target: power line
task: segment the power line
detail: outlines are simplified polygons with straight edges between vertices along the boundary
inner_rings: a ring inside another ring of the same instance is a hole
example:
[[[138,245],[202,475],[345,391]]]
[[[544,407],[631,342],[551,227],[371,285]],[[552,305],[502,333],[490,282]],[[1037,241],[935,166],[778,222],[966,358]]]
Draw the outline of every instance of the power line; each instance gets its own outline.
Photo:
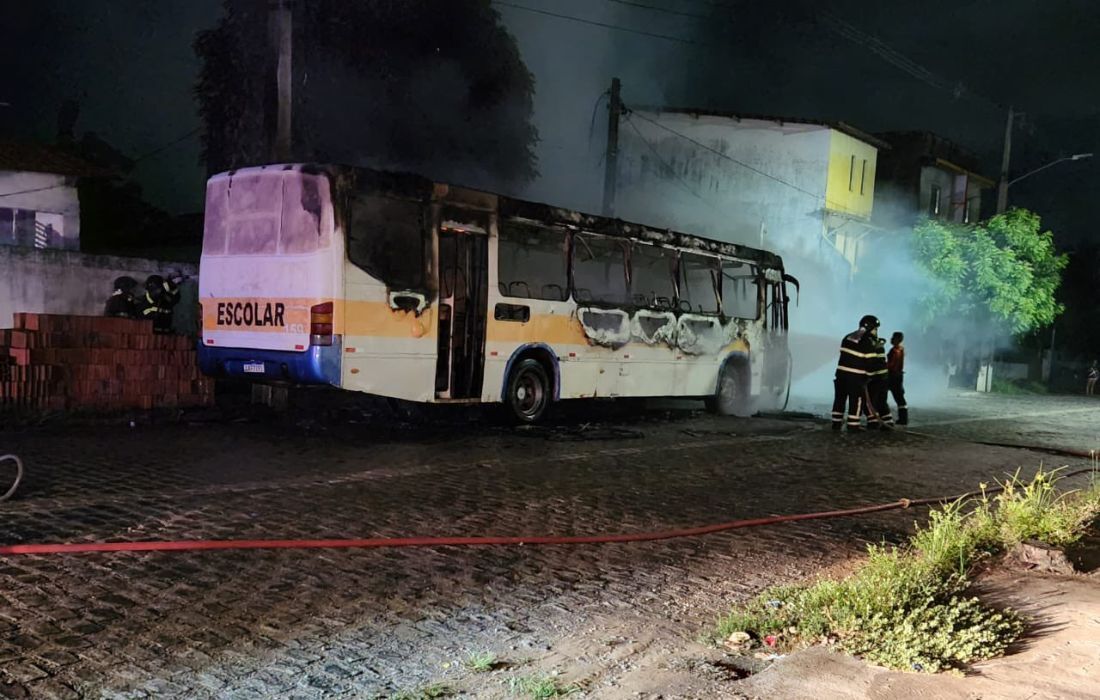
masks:
[[[690,45],[705,46],[717,46],[714,44],[704,43],[685,38],[633,29],[614,24],[590,20],[570,15],[562,14],[515,4],[501,0],[492,0],[492,4],[499,6],[522,10],[543,15],[618,31]]]
[[[704,15],[673,10],[640,3],[629,0],[606,0],[610,2],[623,5],[672,15],[706,20],[711,18]]]
[[[188,139],[197,134],[201,131],[202,127],[201,126],[191,129],[186,133],[163,145],[145,153],[135,158],[132,162],[135,164],[161,152]]]
[[[6,197],[50,190],[69,186],[65,184],[56,184],[54,185],[9,192],[0,193],[0,197]]]

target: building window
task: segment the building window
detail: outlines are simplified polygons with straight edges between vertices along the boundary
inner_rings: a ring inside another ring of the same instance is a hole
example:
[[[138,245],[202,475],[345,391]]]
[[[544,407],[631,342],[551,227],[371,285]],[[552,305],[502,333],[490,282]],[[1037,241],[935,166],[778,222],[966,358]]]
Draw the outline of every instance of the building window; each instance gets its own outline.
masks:
[[[853,154],[850,159],[849,189],[849,191],[854,191],[854,171],[856,158]]]
[[[16,241],[15,236],[15,210],[8,208],[0,208],[0,245],[14,245]]]
[[[929,205],[929,217],[937,217],[940,215],[941,201],[941,188],[937,185],[933,185],[931,189]]]
[[[865,194],[865,183],[867,160],[863,158],[862,163],[861,171],[860,188],[860,194],[863,195]]]
[[[976,198],[969,198],[964,205],[963,218],[963,223],[970,223],[978,217],[977,211],[979,200]]]

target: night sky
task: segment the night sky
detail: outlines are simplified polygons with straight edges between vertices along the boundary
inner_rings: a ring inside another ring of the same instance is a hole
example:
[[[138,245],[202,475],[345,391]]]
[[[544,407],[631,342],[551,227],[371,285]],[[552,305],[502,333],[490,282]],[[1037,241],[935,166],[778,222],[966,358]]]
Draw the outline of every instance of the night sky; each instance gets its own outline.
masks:
[[[589,210],[598,209],[605,109],[595,103],[614,75],[621,77],[627,103],[720,108],[747,112],[844,120],[868,131],[919,129],[935,131],[980,154],[990,177],[997,177],[1006,103],[1028,113],[1015,135],[1013,174],[1023,173],[1059,155],[1100,150],[1100,4],[1087,0],[1040,3],[1029,0],[903,3],[838,0],[827,5],[833,16],[859,30],[854,39],[814,16],[821,3],[787,2],[778,7],[734,0],[508,0],[512,4],[681,40],[675,41],[497,5],[536,81],[535,118],[540,133],[538,181],[512,194]],[[53,138],[60,101],[77,98],[82,106],[76,132],[93,131],[132,156],[143,155],[190,133],[199,125],[191,92],[199,64],[191,47],[195,33],[214,24],[220,13],[220,0],[40,0],[34,3],[7,0],[4,4],[6,38],[0,52],[5,77],[0,90],[0,138]],[[1090,205],[1100,182],[1100,156],[1088,161],[1063,164],[1012,188],[1011,202],[1037,210],[1066,245],[1094,239]],[[200,209],[204,181],[194,134],[142,161],[135,175],[153,202],[176,213]],[[909,59],[908,71],[894,64]]]

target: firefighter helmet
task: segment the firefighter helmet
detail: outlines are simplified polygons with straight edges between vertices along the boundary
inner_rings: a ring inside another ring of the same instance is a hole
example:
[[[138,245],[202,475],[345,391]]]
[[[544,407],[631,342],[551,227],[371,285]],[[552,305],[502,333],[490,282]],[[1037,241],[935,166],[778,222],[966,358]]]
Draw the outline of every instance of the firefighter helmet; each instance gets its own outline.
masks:
[[[873,315],[865,315],[860,319],[859,326],[864,329],[871,330],[877,329],[880,325],[879,319]]]
[[[131,292],[139,283],[133,278],[128,276],[123,276],[115,279],[113,285],[115,291]]]

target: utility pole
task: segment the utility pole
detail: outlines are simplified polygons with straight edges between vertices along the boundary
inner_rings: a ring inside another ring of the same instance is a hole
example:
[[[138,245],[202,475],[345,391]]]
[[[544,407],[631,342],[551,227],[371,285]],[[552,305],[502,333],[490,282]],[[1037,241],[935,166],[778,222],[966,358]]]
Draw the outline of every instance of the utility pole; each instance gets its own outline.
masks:
[[[620,79],[616,77],[612,81],[610,91],[607,141],[605,159],[605,177],[603,197],[603,216],[608,217],[614,217],[614,210],[617,174],[618,137],[620,116],[622,112],[622,105],[620,91],[621,87]]]
[[[998,193],[997,206],[996,212],[999,214],[1004,213],[1007,209],[1011,144],[1014,118],[1015,114],[1012,106],[1009,106],[1006,123],[1006,127],[1004,140],[1001,171]]]
[[[287,0],[272,0],[272,13],[273,41],[277,55],[276,68],[277,102],[277,115],[275,136],[272,146],[272,161],[277,162],[285,162],[291,159],[292,75],[292,14]]]

